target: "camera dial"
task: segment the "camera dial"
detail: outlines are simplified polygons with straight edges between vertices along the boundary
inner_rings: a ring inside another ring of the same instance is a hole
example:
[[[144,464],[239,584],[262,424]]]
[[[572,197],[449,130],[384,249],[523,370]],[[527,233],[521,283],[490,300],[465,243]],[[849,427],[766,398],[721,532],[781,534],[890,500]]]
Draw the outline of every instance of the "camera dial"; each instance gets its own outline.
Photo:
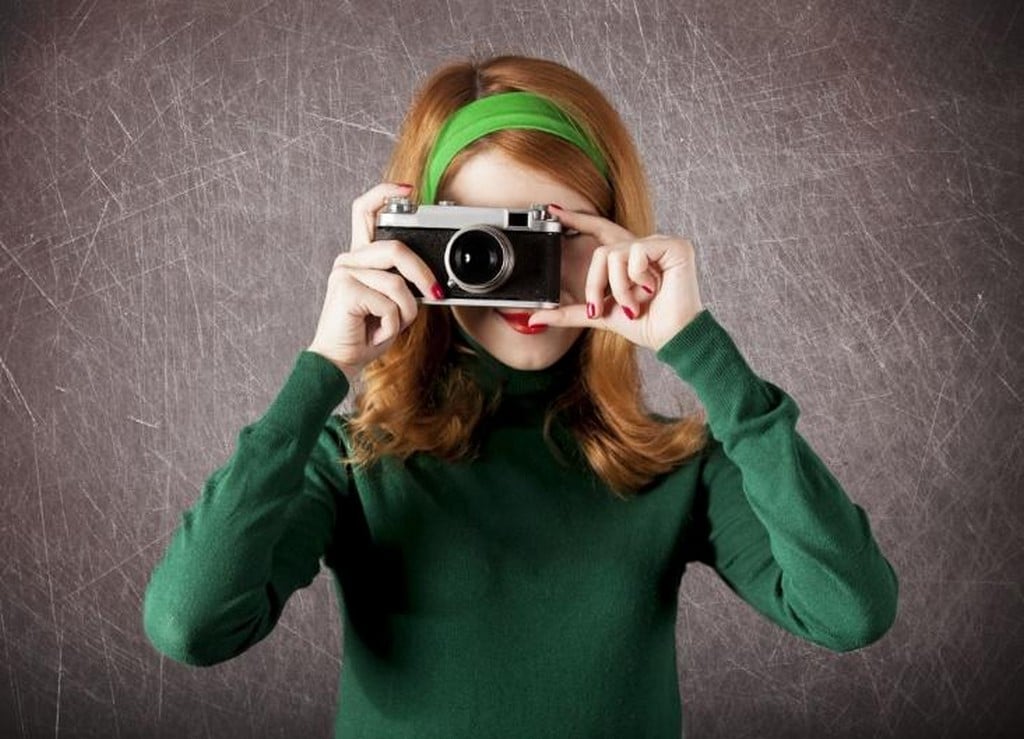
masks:
[[[388,196],[385,201],[385,205],[381,212],[396,214],[410,214],[415,213],[417,209],[417,205],[410,200],[407,196]]]

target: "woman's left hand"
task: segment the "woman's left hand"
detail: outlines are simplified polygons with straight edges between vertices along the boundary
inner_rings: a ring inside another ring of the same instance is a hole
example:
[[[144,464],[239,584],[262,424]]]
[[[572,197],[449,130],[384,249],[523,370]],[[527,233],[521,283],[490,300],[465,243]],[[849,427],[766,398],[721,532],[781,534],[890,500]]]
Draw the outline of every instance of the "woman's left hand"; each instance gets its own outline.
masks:
[[[636,344],[657,351],[694,318],[702,309],[697,279],[694,246],[688,239],[655,234],[640,239],[623,227],[601,216],[580,213],[549,206],[563,226],[596,237],[600,245],[594,250],[587,276],[585,292],[587,304],[563,305],[556,309],[536,311],[528,323],[567,327],[595,327],[614,331]],[[595,308],[593,317],[588,317],[588,306]],[[612,294],[604,294],[609,286]]]

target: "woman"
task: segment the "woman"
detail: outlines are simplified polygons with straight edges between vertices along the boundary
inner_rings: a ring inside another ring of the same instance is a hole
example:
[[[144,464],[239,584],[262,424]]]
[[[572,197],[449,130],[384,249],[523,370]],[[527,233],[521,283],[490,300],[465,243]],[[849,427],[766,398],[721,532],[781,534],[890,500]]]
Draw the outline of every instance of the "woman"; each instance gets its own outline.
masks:
[[[427,80],[408,113],[383,182],[354,200],[351,249],[335,259],[314,340],[299,356],[281,391],[261,419],[242,429],[232,458],[211,476],[152,574],[144,604],[145,631],[158,650],[187,664],[208,665],[232,658],[270,634],[290,594],[314,580],[322,558],[331,571],[346,629],[335,732],[344,737],[679,736],[681,723],[675,652],[676,592],[688,561],[710,564],[739,596],[768,618],[798,636],[839,652],[878,640],[895,618],[898,582],[872,535],[868,521],[795,428],[799,408],[783,390],[756,375],[700,299],[692,243],[679,237],[652,234],[652,208],[636,150],[618,115],[594,86],[561,64],[508,56],[445,66]],[[422,202],[519,208],[547,202],[564,227],[560,308],[533,312],[439,304],[445,293],[426,264],[400,241],[373,241],[377,213],[394,194]],[[635,347],[645,347],[694,388],[707,414],[670,420],[644,411]],[[364,385],[351,418],[332,414],[358,376]],[[430,298],[417,301],[405,279]]]

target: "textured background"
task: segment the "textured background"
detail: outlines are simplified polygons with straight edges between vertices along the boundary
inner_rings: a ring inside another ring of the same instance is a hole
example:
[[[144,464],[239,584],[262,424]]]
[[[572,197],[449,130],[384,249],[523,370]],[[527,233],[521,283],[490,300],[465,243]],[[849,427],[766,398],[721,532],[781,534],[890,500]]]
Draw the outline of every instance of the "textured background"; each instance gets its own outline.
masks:
[[[854,3],[576,0],[491,6],[467,2],[43,0],[0,4],[0,644],[0,736],[328,736],[342,651],[341,628],[326,572],[293,598],[272,636],[233,662],[205,670],[186,668],[156,654],[141,632],[140,602],[150,570],[207,476],[229,456],[239,429],[262,414],[315,328],[332,259],[347,243],[350,200],[378,181],[411,91],[439,63],[467,53],[528,53],[567,63],[593,80],[622,112],[645,158],[656,193],[659,230],[688,235],[697,245],[703,297],[761,375],[786,388],[801,405],[800,429],[871,518],[901,581],[901,613],[890,634],[864,651],[838,656],[796,639],[756,616],[706,570],[690,570],[680,593],[680,688],[692,737],[956,737],[1009,735],[1024,726],[1020,687],[1024,662],[1022,451],[1022,238],[1024,234],[1024,15],[1018,3],[901,0]],[[652,402],[668,407],[688,390],[645,355]]]

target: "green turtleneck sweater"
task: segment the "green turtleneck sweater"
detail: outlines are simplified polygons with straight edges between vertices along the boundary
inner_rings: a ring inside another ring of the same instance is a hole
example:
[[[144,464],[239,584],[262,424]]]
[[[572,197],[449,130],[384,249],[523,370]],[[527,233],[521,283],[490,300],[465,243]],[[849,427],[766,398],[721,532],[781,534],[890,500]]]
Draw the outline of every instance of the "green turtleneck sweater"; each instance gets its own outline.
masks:
[[[196,503],[185,512],[146,588],[143,610],[144,631],[158,651],[189,665],[212,665],[234,657],[269,635],[291,595],[327,566],[345,622],[336,722],[337,737],[680,737],[681,717],[675,646],[678,586],[688,562],[704,562],[758,612],[798,636],[838,652],[860,648],[881,637],[896,616],[897,578],[875,542],[865,512],[851,500],[795,427],[799,408],[788,394],[754,374],[727,333],[706,309],[655,354],[694,390],[706,410],[711,439],[706,449],[629,501],[618,499],[574,454],[563,467],[541,435],[545,407],[576,375],[580,341],[552,367],[541,371],[512,370],[459,330],[478,355],[466,360],[484,388],[504,387],[502,405],[482,430],[479,458],[454,465],[423,454],[350,472],[336,461],[348,443],[345,417],[333,413],[350,388],[343,373],[321,355],[302,350],[278,395],[261,418],[241,430],[232,457],[209,477]]]

